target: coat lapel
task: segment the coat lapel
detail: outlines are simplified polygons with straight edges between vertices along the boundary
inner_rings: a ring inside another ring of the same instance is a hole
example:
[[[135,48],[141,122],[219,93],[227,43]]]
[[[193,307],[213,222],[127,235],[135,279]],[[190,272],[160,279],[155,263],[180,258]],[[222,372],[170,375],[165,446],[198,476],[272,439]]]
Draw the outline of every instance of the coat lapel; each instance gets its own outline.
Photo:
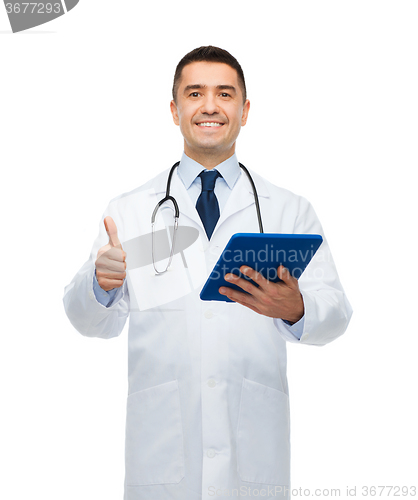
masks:
[[[215,228],[214,233],[229,217],[233,216],[249,206],[255,205],[255,199],[253,190],[250,182],[246,174],[242,171],[240,176],[234,187],[220,216],[220,218]],[[256,187],[257,193],[259,198],[269,198],[269,193],[262,178],[252,172],[250,172]]]

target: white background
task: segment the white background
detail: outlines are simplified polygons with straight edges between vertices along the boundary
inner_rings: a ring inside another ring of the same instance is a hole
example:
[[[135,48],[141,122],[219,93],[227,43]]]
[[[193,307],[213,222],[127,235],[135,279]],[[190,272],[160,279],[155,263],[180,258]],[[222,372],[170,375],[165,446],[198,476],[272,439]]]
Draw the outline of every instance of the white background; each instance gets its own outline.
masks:
[[[185,53],[200,45],[213,44],[229,50],[240,62],[245,72],[251,106],[249,120],[237,143],[238,160],[275,183],[310,199],[322,223],[355,315],[345,336],[324,347],[289,345],[289,375],[292,421],[292,488],[340,488],[344,498],[347,485],[361,495],[363,485],[417,485],[417,353],[416,298],[417,209],[416,196],[418,90],[418,7],[416,1],[227,1],[219,2],[83,0],[64,17],[26,32],[12,35],[5,9],[0,5],[0,114],[2,313],[0,364],[1,396],[0,456],[1,468],[0,497],[7,500],[39,498],[46,500],[121,500],[124,474],[124,434],[127,381],[127,332],[110,341],[81,337],[65,317],[62,301],[63,290],[89,255],[102,212],[111,198],[140,185],[181,158],[182,139],[169,114],[171,84],[176,64]]]

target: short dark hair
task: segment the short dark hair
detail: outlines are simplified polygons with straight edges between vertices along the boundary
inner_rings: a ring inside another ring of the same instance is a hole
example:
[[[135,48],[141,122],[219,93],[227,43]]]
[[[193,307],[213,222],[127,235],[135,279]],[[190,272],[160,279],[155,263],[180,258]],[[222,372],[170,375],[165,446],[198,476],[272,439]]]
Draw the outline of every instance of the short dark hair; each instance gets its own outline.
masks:
[[[194,49],[183,57],[177,65],[174,77],[172,92],[174,101],[176,102],[177,91],[181,77],[182,71],[185,66],[194,62],[212,62],[225,63],[237,71],[238,81],[242,91],[244,103],[246,99],[246,89],[245,80],[242,68],[236,59],[226,50],[211,45],[209,46],[204,46]]]

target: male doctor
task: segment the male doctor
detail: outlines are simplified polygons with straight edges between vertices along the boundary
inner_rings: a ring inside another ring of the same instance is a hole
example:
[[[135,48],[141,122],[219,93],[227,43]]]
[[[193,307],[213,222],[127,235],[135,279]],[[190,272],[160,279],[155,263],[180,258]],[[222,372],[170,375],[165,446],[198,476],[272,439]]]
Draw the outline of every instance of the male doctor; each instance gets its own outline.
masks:
[[[231,236],[238,232],[258,232],[253,190],[235,155],[236,140],[248,117],[250,103],[247,98],[243,72],[235,58],[225,50],[210,46],[193,50],[180,61],[175,73],[171,113],[184,138],[184,154],[172,177],[171,192],[180,207],[179,230],[187,230],[195,233],[188,247],[175,255],[169,271],[157,276],[151,262],[151,216],[154,206],[165,194],[168,170],[144,185],[111,201],[103,217],[90,257],[65,290],[64,305],[70,321],[81,334],[92,337],[111,338],[120,334],[129,315],[129,390],[127,402],[125,500],[193,500],[226,497],[242,498],[257,495],[266,498],[285,498],[289,496],[290,474],[289,404],[286,372],[286,342],[323,345],[344,334],[352,312],[341,285],[325,238],[320,248],[298,282],[282,265],[277,269],[282,282],[270,283],[253,269],[243,267],[241,271],[257,283],[259,288],[232,274],[226,279],[242,288],[242,292],[223,287],[219,290],[234,302],[206,302],[199,299],[201,287]],[[310,204],[303,198],[273,185],[251,171],[258,192],[265,233],[324,233]],[[160,219],[161,227],[173,224],[172,210],[169,206]]]

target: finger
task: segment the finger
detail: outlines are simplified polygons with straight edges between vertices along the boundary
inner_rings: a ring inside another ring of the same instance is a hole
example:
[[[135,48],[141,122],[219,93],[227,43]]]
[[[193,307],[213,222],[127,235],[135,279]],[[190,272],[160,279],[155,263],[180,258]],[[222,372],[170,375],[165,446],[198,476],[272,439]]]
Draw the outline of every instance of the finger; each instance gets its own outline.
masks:
[[[259,314],[262,314],[260,310],[256,307],[254,299],[249,295],[244,293],[235,291],[227,287],[222,287],[218,290],[222,295],[226,295],[230,299],[239,304],[249,308],[250,309]]]
[[[240,272],[244,275],[252,280],[257,286],[256,286],[247,279],[236,276],[230,273],[225,276],[225,280],[235,284],[239,286],[244,290],[248,292],[257,297],[261,297],[264,292],[268,292],[269,288],[272,284],[260,273],[252,268],[245,265],[240,267]]]
[[[98,279],[99,285],[103,290],[108,291],[109,291],[115,288],[120,288],[123,284],[123,280],[111,279],[103,278],[99,281]]]
[[[265,278],[262,274],[252,268],[248,266],[241,266],[240,271],[246,276],[250,278],[262,288],[267,288],[270,284],[269,280]]]
[[[103,254],[104,257],[109,261],[114,261],[122,263],[126,266],[125,260],[126,262],[126,254],[121,247],[122,246],[114,247],[110,246],[110,244],[106,246],[108,248]],[[109,263],[108,261],[107,264]]]
[[[116,225],[112,218],[108,216],[104,219],[104,223],[109,239],[109,244],[113,247],[121,246],[121,244],[118,238],[117,229]]]
[[[224,278],[227,282],[232,283],[252,295],[257,297],[261,296],[263,292],[261,287],[257,287],[248,280],[244,278],[241,278],[231,273],[227,273]],[[237,292],[240,293],[242,292]]]
[[[278,276],[286,285],[292,288],[297,287],[298,287],[298,283],[297,279],[293,277],[288,269],[282,265],[280,265],[277,270]]]
[[[126,262],[123,258],[122,250],[116,248],[112,248],[101,257],[101,258],[97,260],[96,264],[96,268],[103,270],[107,270],[111,272],[125,272],[127,267]],[[119,250],[119,253],[115,252],[111,252],[111,250]]]
[[[224,295],[225,295],[232,300],[239,303],[255,305],[256,301],[254,297],[251,294],[238,291],[228,287],[220,287],[219,292]]]
[[[96,277],[98,281],[101,280],[124,280],[126,277],[126,272],[115,272],[107,270],[108,269],[104,270],[97,269],[96,272]]]

